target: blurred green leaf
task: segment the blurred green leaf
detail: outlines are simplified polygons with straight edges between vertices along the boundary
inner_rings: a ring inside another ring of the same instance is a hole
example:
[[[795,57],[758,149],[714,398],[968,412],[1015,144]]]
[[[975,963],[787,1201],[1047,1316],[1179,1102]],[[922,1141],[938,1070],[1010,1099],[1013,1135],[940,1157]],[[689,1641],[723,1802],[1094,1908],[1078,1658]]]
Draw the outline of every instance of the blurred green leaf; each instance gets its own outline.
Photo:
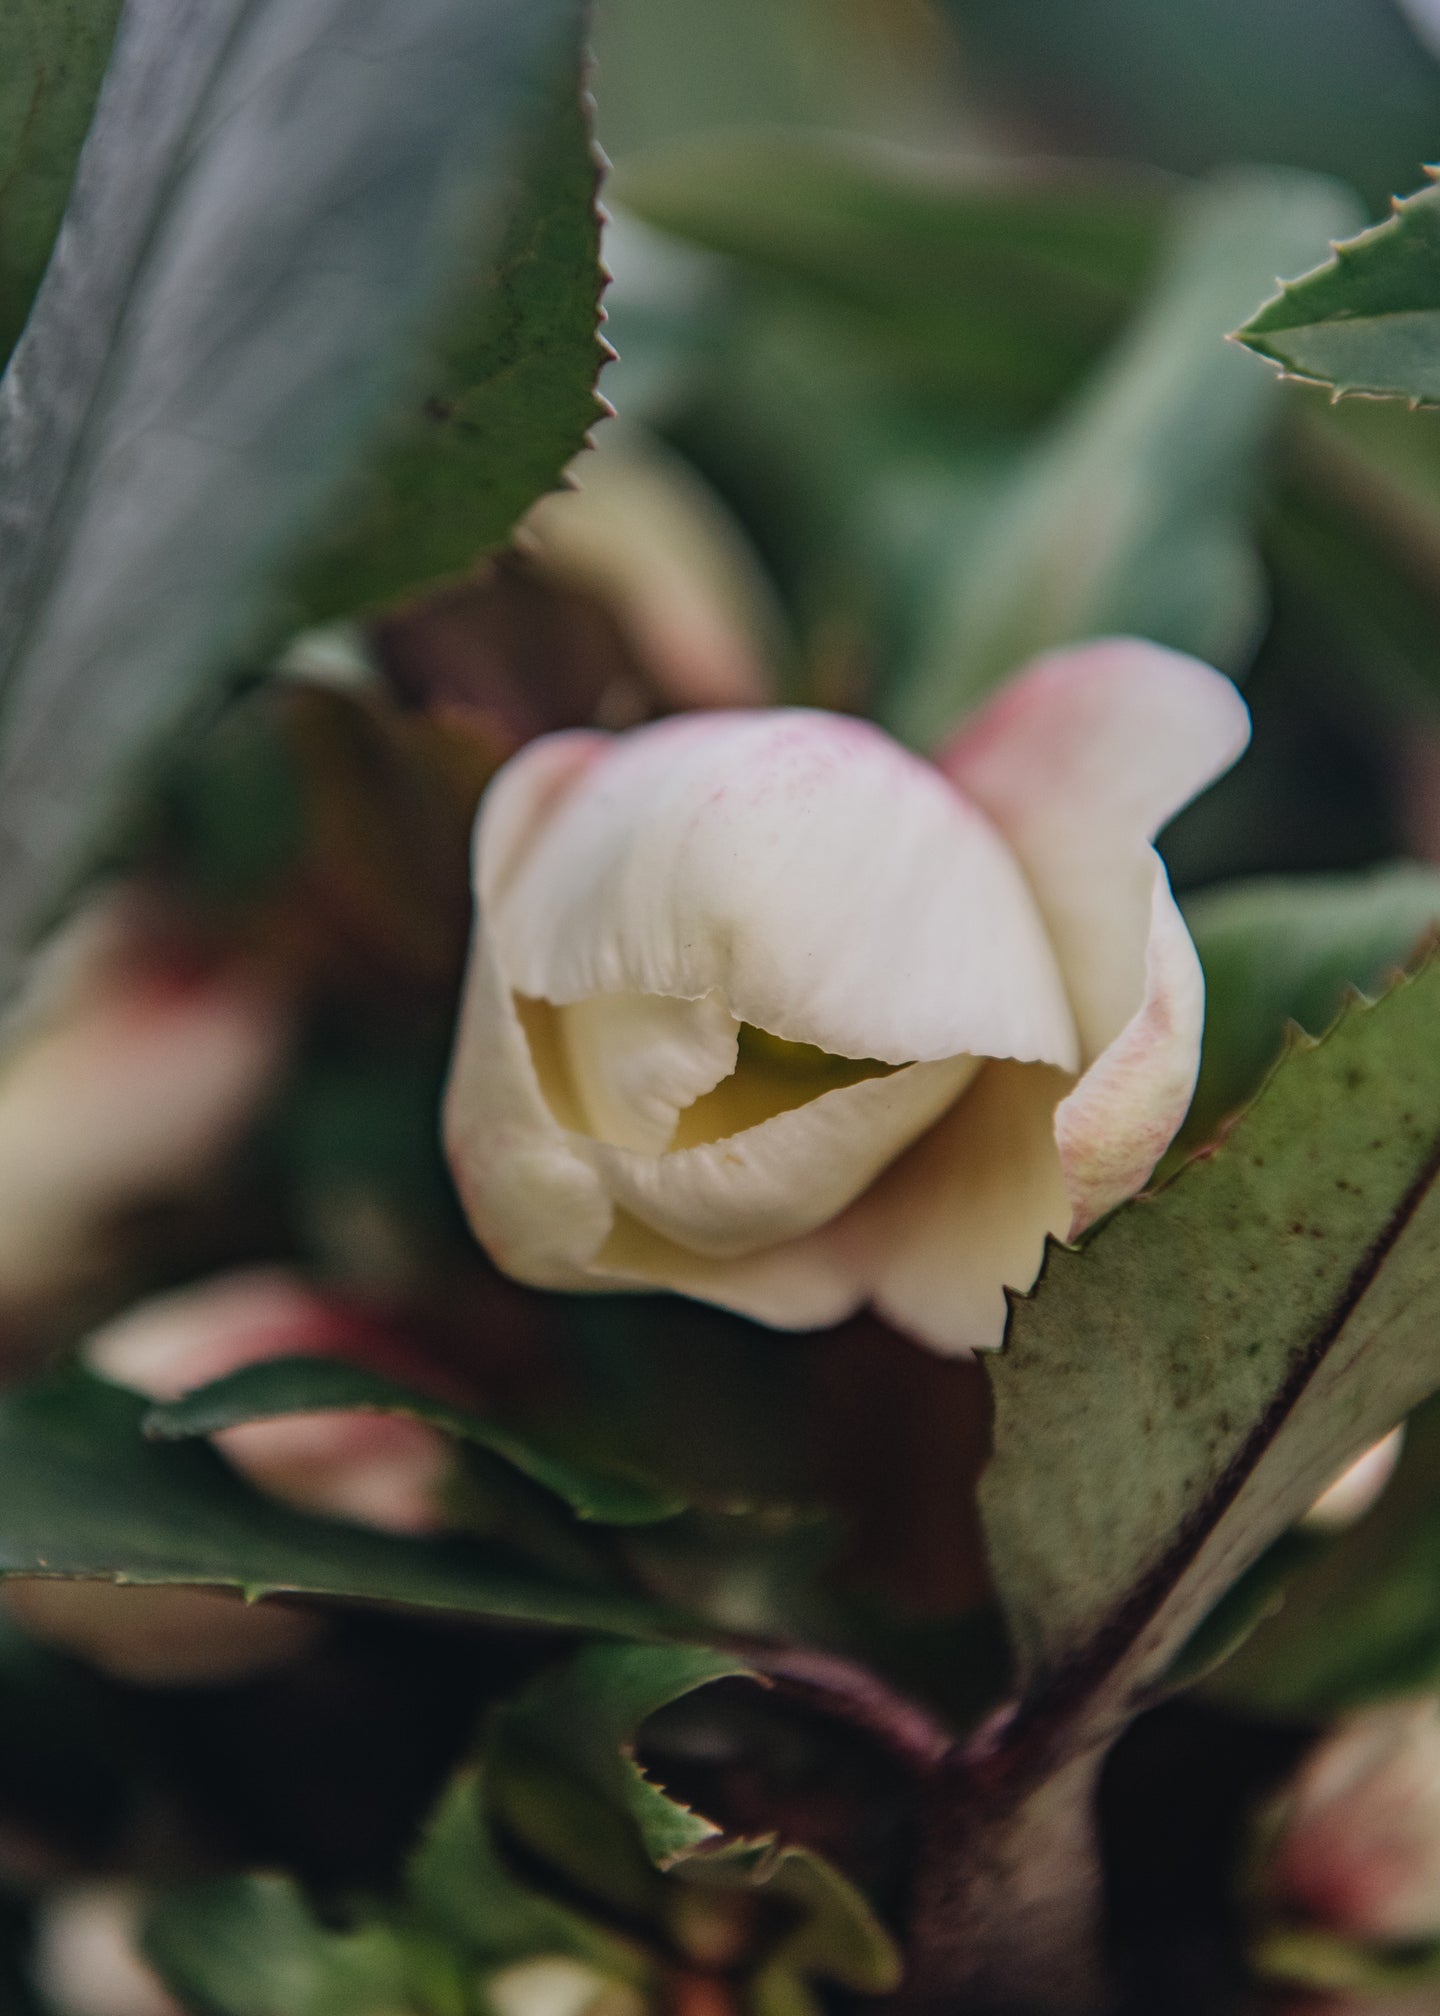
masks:
[[[1261,454],[1278,407],[1273,387],[1247,380],[1245,363],[1223,339],[1259,278],[1350,218],[1349,200],[1338,186],[1314,178],[1255,172],[1230,174],[1197,192],[1186,204],[1172,255],[1147,307],[1077,403],[1035,447],[994,509],[983,535],[966,545],[942,584],[914,657],[883,702],[887,722],[917,747],[930,746],[967,707],[1037,652],[1089,637],[1128,631],[1242,670],[1263,617],[1263,585],[1252,522]]]
[[[113,40],[121,0],[38,0],[38,4],[17,4],[0,11],[0,366],[9,354],[23,326],[53,244]]]
[[[419,2016],[464,2016],[464,1981],[452,1979],[450,1995],[443,2001],[416,1992],[427,1969],[394,1928],[377,1922],[349,1931],[334,1931],[320,1924],[295,1882],[281,1876],[261,1875],[226,1879],[172,1893],[152,1907],[143,1937],[146,1956],[193,2016],[396,2016],[401,2010]]]
[[[154,1407],[145,1418],[144,1433],[157,1440],[179,1440],[208,1435],[238,1423],[325,1411],[363,1411],[399,1415],[420,1421],[488,1453],[562,1500],[580,1519],[613,1526],[647,1525],[670,1518],[685,1508],[685,1500],[622,1471],[595,1467],[547,1451],[543,1445],[469,1410],[453,1407],[401,1384],[336,1359],[296,1357],[249,1366],[172,1402]]]
[[[1266,1930],[1251,1944],[1250,1957],[1257,1974],[1267,1983],[1297,1985],[1327,1999],[1343,1994],[1349,2007],[1351,1996],[1365,1996],[1364,2009],[1394,2009],[1401,2016],[1422,2007],[1405,1992],[1430,1987],[1429,2003],[1440,1978],[1440,1941],[1421,1941],[1388,1951],[1381,1947],[1368,1947],[1317,1926],[1287,1926]]]
[[[1398,864],[1356,876],[1277,878],[1231,885],[1187,900],[1184,909],[1206,976],[1206,1022],[1199,1083],[1178,1146],[1189,1150],[1212,1138],[1223,1120],[1253,1096],[1284,1047],[1286,1026],[1292,1021],[1314,1036],[1328,1028],[1340,1011],[1348,988],[1374,996],[1432,942],[1440,926],[1440,869],[1414,864]]]
[[[1279,579],[1280,594],[1313,612],[1312,625],[1331,646],[1326,658],[1351,656],[1355,669],[1346,682],[1345,705],[1357,714],[1379,707],[1392,718],[1434,708],[1440,692],[1440,411],[1369,399],[1331,401],[1319,389],[1295,385],[1292,389],[1294,416],[1267,522],[1267,551]]]
[[[887,1993],[899,1984],[899,1960],[892,1943],[861,1894],[823,1858],[770,1836],[754,1839],[727,1837],[716,1823],[670,1797],[638,1763],[634,1749],[643,1724],[658,1711],[717,1681],[756,1678],[740,1659],[698,1647],[647,1648],[593,1644],[528,1689],[497,1723],[494,1744],[495,1794],[507,1825],[536,1852],[586,1888],[596,1884],[623,1908],[665,1908],[642,1874],[645,1868],[712,1890],[754,1890],[785,1904],[797,1917],[766,1963],[773,1980],[814,1975],[861,1993]]]
[[[637,1948],[517,1878],[495,1841],[485,1771],[478,1765],[463,1769],[444,1793],[410,1861],[406,1887],[417,1917],[474,1955],[496,1965],[541,1954],[562,1954],[597,1965],[619,1978],[643,1977],[646,1966]]]
[[[785,288],[859,342],[933,386],[943,383],[965,404],[1000,402],[1008,411],[1039,411],[1069,388],[1117,332],[1156,267],[1176,191],[1167,180],[1137,171],[1061,170],[1051,164],[948,157],[833,136],[758,133],[710,135],[627,165],[614,177],[613,197],[647,222],[736,261],[768,288]]]
[[[1242,1647],[1207,1684],[1210,1696],[1244,1712],[1327,1718],[1385,1699],[1432,1691],[1440,1679],[1440,1407],[1433,1402],[1411,1417],[1399,1466],[1375,1506],[1354,1527],[1330,1540],[1288,1578],[1283,1597]]]
[[[590,428],[608,410],[594,389],[607,350],[598,336],[602,274],[599,259],[598,160],[592,146],[578,35],[516,113],[527,138],[504,237],[495,258],[475,262],[460,298],[450,304],[422,389],[386,432],[378,458],[349,489],[342,518],[306,558],[293,589],[307,620],[317,622],[374,608],[466,571],[508,536],[516,521],[540,495],[559,486],[564,466],[585,446]]]
[[[75,1369],[38,1383],[13,1387],[0,1399],[0,1575],[50,1575],[140,1585],[176,1584],[236,1589],[250,1598],[286,1593],[558,1627],[649,1636],[666,1631],[666,1613],[657,1606],[615,1590],[543,1576],[507,1550],[457,1538],[413,1540],[295,1512],[253,1490],[207,1446],[147,1443],[141,1425],[151,1403]]]
[[[1393,216],[1380,225],[1329,248],[1334,256],[1283,287],[1238,332],[1240,341],[1293,374],[1331,386],[1336,393],[1355,392],[1400,397],[1415,402],[1440,403],[1440,189],[1432,186],[1395,203]],[[1312,249],[1318,262],[1328,241],[1318,235]]]
[[[1440,125],[1440,69],[1394,0],[1186,0],[1184,5],[1156,4],[1156,0],[1085,0],[1082,6],[1056,6],[1052,0],[944,0],[971,77],[1022,115],[1025,130],[1058,149],[1139,158],[1194,174],[1236,161],[1296,166],[1345,178],[1375,207],[1414,181],[1419,162],[1431,157]]]
[[[112,813],[136,763],[271,616],[273,584],[411,381],[417,353],[457,269],[490,256],[498,242],[533,85],[576,20],[576,0],[218,0],[201,10],[170,0],[132,0],[66,216],[65,257],[52,263],[0,394],[0,703],[0,990],[12,983],[18,947],[42,900]]]

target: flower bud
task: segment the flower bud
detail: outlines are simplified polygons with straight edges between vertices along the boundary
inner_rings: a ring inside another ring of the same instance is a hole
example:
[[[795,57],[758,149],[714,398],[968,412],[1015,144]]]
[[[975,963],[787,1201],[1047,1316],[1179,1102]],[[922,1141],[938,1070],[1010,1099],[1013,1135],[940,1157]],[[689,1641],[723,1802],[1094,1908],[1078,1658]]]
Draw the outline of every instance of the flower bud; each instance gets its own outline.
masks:
[[[1143,1184],[1186,1113],[1198,1064],[1204,990],[1197,958],[1150,840],[1161,823],[1239,755],[1249,726],[1230,682],[1194,662],[1140,643],[1110,642],[1042,662],[1000,695],[929,764],[864,722],[798,709],[685,715],[614,737],[584,732],[543,738],[520,751],[488,787],[476,828],[477,931],[445,1112],[450,1159],[473,1226],[498,1265],[529,1284],[560,1289],[676,1289],[783,1328],[829,1326],[866,1303],[939,1350],[997,1345],[1005,1323],[1005,1289],[1033,1282],[1048,1233],[1071,1238]]]

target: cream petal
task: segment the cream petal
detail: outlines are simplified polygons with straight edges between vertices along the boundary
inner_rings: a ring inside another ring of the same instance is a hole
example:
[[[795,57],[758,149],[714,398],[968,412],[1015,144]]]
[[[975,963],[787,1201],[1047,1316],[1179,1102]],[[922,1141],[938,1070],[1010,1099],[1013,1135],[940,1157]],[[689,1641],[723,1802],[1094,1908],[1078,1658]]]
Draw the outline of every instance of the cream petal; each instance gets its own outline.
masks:
[[[973,1059],[959,1058],[931,1064],[919,1064],[826,1092],[738,1134],[664,1155],[643,1155],[597,1143],[591,1152],[616,1207],[660,1235],[712,1260],[740,1257],[811,1232],[849,1204],[909,1142],[913,1141],[958,1095],[978,1067]]]
[[[825,1228],[815,1234],[740,1258],[713,1259],[683,1247],[622,1214],[596,1261],[591,1287],[654,1287],[697,1298],[778,1329],[805,1330],[831,1327],[855,1312],[866,1299],[865,1289],[838,1266]]]
[[[553,1108],[567,1076],[558,1047],[553,1015],[536,1016],[528,1033],[496,960],[493,941],[482,917],[476,932],[444,1106],[444,1136],[452,1171],[471,1225],[497,1265],[529,1285],[559,1289],[590,1287],[589,1264],[612,1230],[613,1210],[596,1169],[583,1151],[587,1145]]]
[[[716,992],[694,1001],[631,993],[598,995],[558,1010],[556,1017],[574,1096],[590,1132],[600,1140],[642,1153],[659,1154],[671,1144],[679,1114],[732,1073],[737,1063],[739,1025]]]
[[[1048,657],[1017,677],[941,751],[938,760],[947,775],[994,820],[1026,872],[1059,958],[1080,1035],[1083,1063],[1090,1064],[1130,1020],[1142,1000],[1155,860],[1149,843],[1168,818],[1234,763],[1249,740],[1248,713],[1232,682],[1195,660],[1137,640],[1117,639]]]
[[[988,1063],[968,1093],[825,1235],[840,1264],[872,1289],[874,1304],[887,1319],[935,1349],[951,1353],[998,1347],[1007,1319],[1005,1288],[1028,1290],[1040,1269],[1046,1234],[1065,1235],[1071,1212],[1054,1140],[1054,1112],[1071,1079],[1053,1068],[1001,1061]]]
[[[628,733],[597,754],[593,736],[541,740],[514,757],[487,794],[476,835],[484,904],[502,970],[517,993],[567,1005],[596,995],[637,993],[697,1000],[718,990],[736,1019],[842,1057],[902,1064],[976,1054],[1077,1062],[1074,1028],[1061,977],[1025,877],[988,820],[927,765],[864,722],[799,709],[680,717]]]

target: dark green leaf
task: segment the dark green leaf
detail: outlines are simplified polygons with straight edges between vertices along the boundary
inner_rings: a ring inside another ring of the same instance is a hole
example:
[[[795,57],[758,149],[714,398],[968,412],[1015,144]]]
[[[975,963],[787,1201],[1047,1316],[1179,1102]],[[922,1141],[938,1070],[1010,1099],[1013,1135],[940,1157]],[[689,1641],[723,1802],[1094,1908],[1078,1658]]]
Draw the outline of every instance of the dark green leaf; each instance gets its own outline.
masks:
[[[354,487],[343,520],[306,560],[294,589],[310,622],[354,613],[410,594],[446,576],[463,573],[508,536],[515,522],[540,495],[558,486],[564,466],[585,446],[590,428],[607,410],[594,388],[606,351],[598,336],[600,286],[598,170],[581,83],[581,51],[574,45],[534,91],[519,117],[528,139],[506,232],[496,261],[479,261],[448,315],[423,390],[388,432],[378,459]]]
[[[1357,1525],[1314,1552],[1313,1559],[1289,1578],[1284,1599],[1210,1685],[1212,1693],[1229,1704],[1266,1713],[1328,1717],[1389,1697],[1431,1692],[1440,1676],[1440,1407],[1432,1402],[1411,1420],[1400,1466],[1375,1507]]]
[[[787,1904],[799,1920],[769,1962],[779,1977],[815,1974],[863,1993],[886,1993],[898,1984],[898,1960],[892,1944],[862,1896],[823,1858],[770,1837],[728,1838],[716,1823],[670,1797],[638,1764],[634,1746],[643,1723],[661,1709],[718,1680],[757,1678],[735,1657],[692,1646],[651,1648],[593,1645],[536,1684],[506,1712],[495,1733],[495,1790],[507,1824],[536,1851],[588,1886],[599,1880],[617,1904],[665,1912],[666,1894],[646,1885],[645,1868],[713,1889],[756,1889]]]
[[[1335,391],[1395,396],[1415,402],[1440,403],[1440,190],[1432,186],[1395,203],[1391,219],[1331,249],[1334,255],[1298,280],[1286,283],[1238,332],[1242,343],[1296,375],[1334,387]],[[1315,255],[1322,257],[1327,244],[1317,233]]]
[[[484,1772],[478,1766],[462,1771],[445,1792],[409,1864],[407,1888],[418,1918],[474,1955],[495,1965],[542,1954],[562,1954],[597,1965],[622,1978],[642,1978],[647,1968],[637,1949],[518,1879],[495,1844]]]
[[[1146,309],[1076,404],[1039,443],[991,513],[985,532],[958,555],[909,666],[886,703],[890,724],[917,747],[929,747],[969,705],[1039,651],[1099,635],[1131,631],[1236,670],[1243,668],[1263,615],[1263,584],[1250,520],[1260,455],[1277,408],[1272,387],[1248,381],[1244,362],[1222,339],[1256,282],[1321,234],[1350,221],[1349,199],[1337,186],[1313,178],[1252,172],[1219,179],[1189,199],[1172,256]]]
[[[861,341],[871,339],[932,383],[943,379],[963,401],[997,400],[1030,411],[1068,390],[1121,325],[1160,255],[1174,189],[1139,170],[1110,173],[1023,163],[964,163],[837,137],[756,134],[717,134],[627,166],[615,177],[615,198],[648,222],[737,261],[769,285],[785,287]]]
[[[53,244],[111,46],[121,0],[40,0],[40,4],[10,6],[0,11],[0,365],[9,354],[23,326]]]
[[[145,1434],[164,1441],[201,1436],[244,1422],[322,1411],[367,1411],[409,1416],[483,1450],[558,1497],[582,1519],[613,1526],[645,1525],[671,1518],[686,1507],[683,1499],[622,1471],[596,1467],[550,1452],[537,1442],[469,1410],[452,1407],[391,1380],[334,1359],[287,1358],[250,1366],[173,1402],[153,1408],[145,1419]]]
[[[1373,996],[1414,959],[1440,928],[1440,870],[1416,864],[1399,864],[1357,876],[1278,878],[1234,885],[1187,900],[1184,910],[1206,974],[1206,1022],[1200,1079],[1179,1146],[1192,1148],[1211,1138],[1224,1118],[1251,1098],[1281,1053],[1289,1021],[1318,1036],[1333,1022],[1350,987]]]
[[[132,0],[67,211],[63,255],[52,262],[0,398],[0,723],[0,988],[12,983],[17,946],[45,894],[104,822],[129,771],[198,691],[257,633],[275,580],[411,381],[418,349],[456,270],[493,252],[532,90],[576,18],[576,0],[223,0],[199,9],[175,0]]]
[[[40,1384],[10,1388],[0,1403],[0,1574],[51,1575],[137,1584],[178,1584],[233,1588],[252,1598],[283,1593],[451,1612],[474,1617],[647,1636],[664,1631],[664,1613],[643,1599],[542,1577],[505,1551],[458,1539],[410,1540],[294,1512],[252,1490],[207,1446],[147,1443],[140,1428],[150,1403],[76,1370]]]
[[[1434,964],[1369,1008],[1353,1007],[1321,1045],[1298,1039],[1254,1105],[1213,1153],[1188,1165],[1166,1189],[1119,1212],[1082,1251],[1052,1251],[1034,1296],[1016,1306],[1007,1350],[994,1369],[996,1457],[981,1489],[992,1563],[1031,1701],[1057,1703],[1070,1730],[1111,1731],[1158,1680],[1202,1616],[1347,1463],[1440,1384],[1440,1049],[1433,1040],[1440,971]]]

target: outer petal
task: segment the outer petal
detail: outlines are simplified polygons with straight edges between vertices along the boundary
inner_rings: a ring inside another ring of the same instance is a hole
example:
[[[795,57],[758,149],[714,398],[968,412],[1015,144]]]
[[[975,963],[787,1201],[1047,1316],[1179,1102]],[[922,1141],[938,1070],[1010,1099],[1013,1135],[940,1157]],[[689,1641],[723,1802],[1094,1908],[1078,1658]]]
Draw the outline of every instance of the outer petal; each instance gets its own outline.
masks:
[[[444,1107],[446,1150],[470,1223],[495,1262],[514,1277],[533,1286],[570,1290],[592,1286],[588,1265],[612,1231],[613,1211],[593,1163],[580,1150],[581,1137],[558,1118],[541,1087],[537,1061],[553,1085],[565,1083],[564,1060],[544,1054],[546,1043],[556,1048],[554,1017],[536,1017],[532,1041],[521,1021],[514,994],[499,969],[482,899]]]
[[[1042,661],[1010,686],[942,751],[939,760],[947,774],[992,817],[1026,870],[1060,960],[1079,1031],[1085,1076],[1057,1114],[1057,1138],[1072,1205],[1072,1236],[1142,1183],[1184,1116],[1198,1063],[1203,997],[1199,968],[1150,840],[1167,818],[1236,759],[1248,740],[1248,715],[1231,682],[1198,662],[1145,643],[1113,640]]]
[[[562,1005],[602,994],[646,993],[695,1000],[717,989],[737,1019],[839,1056],[900,1064],[976,1053],[1076,1063],[1074,1028],[1060,975],[1026,879],[986,817],[945,785],[941,776],[866,723],[800,709],[676,718],[626,735],[596,760],[593,737],[540,741],[512,760],[487,796],[476,835],[482,902],[508,984],[518,993]]]
[[[939,1350],[954,1352],[998,1347],[1006,1318],[1005,1288],[1027,1289],[1038,1273],[1047,1233],[1065,1235],[1072,1215],[1054,1137],[1055,1106],[1071,1080],[1053,1068],[1004,1061],[988,1063],[973,1087],[829,1232],[844,1258],[871,1287],[875,1305],[889,1320]]]

